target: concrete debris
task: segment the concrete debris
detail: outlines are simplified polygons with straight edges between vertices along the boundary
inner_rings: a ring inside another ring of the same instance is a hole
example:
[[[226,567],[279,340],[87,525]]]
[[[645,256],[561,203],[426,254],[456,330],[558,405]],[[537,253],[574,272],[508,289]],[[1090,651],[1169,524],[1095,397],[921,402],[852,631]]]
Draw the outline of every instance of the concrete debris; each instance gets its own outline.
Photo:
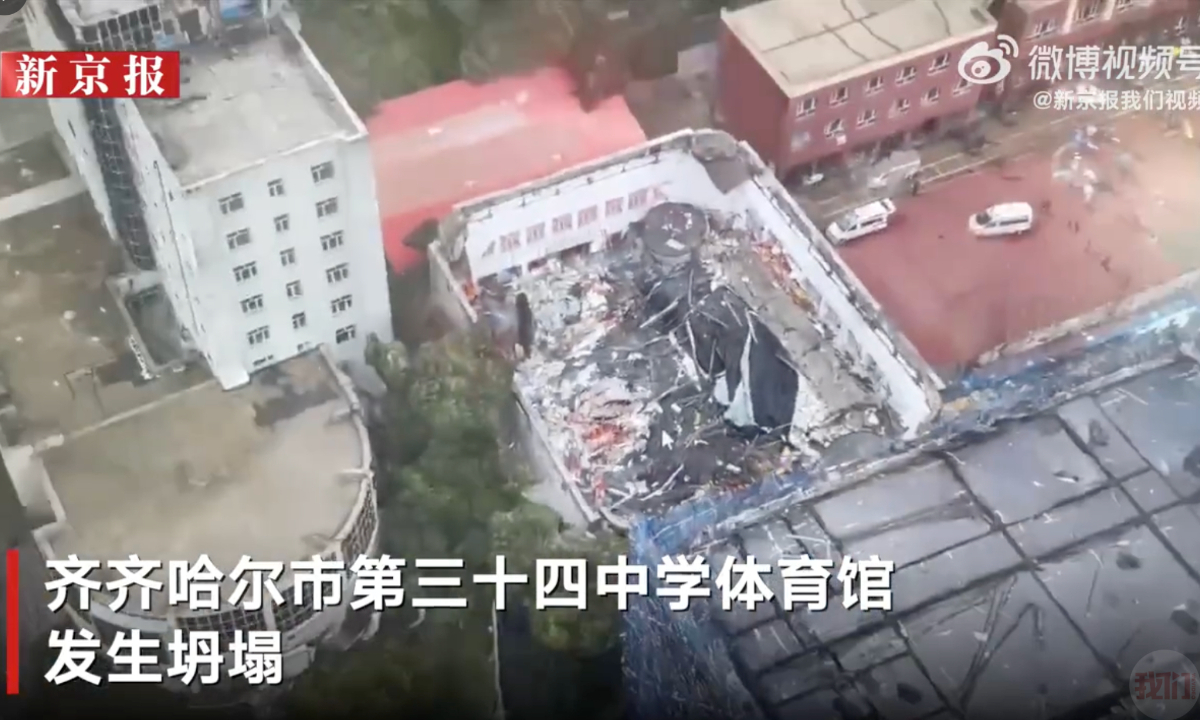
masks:
[[[533,273],[485,288],[479,303],[495,329],[507,327],[515,312],[514,300],[523,294],[538,330],[527,357],[517,364],[515,383],[526,409],[540,417],[546,444],[594,504],[612,509],[647,511],[675,503],[709,487],[742,486],[770,473],[788,470],[812,454],[813,447],[854,431],[887,432],[884,416],[840,366],[840,360],[821,344],[822,333],[811,316],[811,304],[791,278],[793,272],[777,243],[734,229],[735,223],[689,204],[665,203],[651,209],[643,220],[611,238],[604,253],[551,259]],[[792,316],[766,318],[772,301],[792,308]]]

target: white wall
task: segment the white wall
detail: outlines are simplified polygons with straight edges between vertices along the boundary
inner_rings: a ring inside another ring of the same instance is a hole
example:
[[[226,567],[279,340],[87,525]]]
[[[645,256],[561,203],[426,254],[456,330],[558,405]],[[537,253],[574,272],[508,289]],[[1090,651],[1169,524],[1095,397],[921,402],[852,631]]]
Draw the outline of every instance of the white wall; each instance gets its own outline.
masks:
[[[806,294],[815,301],[820,319],[832,333],[837,348],[867,372],[908,433],[913,432],[940,409],[934,375],[903,338],[893,332],[874,301],[822,235],[748,146],[737,143],[721,132],[685,131],[530,185],[460,206],[450,227],[461,228],[456,235],[444,239],[442,245],[452,257],[466,256],[473,279],[489,276],[507,268],[519,267],[581,243],[595,241],[642,217],[651,206],[664,201],[678,201],[705,207],[757,232],[770,232],[780,241]],[[703,164],[692,153],[693,142],[725,147],[748,178],[726,195],[718,190]],[[579,229],[579,217],[589,217],[596,208],[600,219]],[[563,221],[555,232],[553,218],[572,219],[570,230]],[[545,237],[528,229],[546,224]],[[646,202],[629,204],[634,196]]]
[[[368,333],[376,333],[384,342],[392,339],[386,269],[370,158],[365,139],[349,143],[329,141],[186,190],[202,303],[214,370],[224,386],[232,386],[242,374],[279,362],[322,343],[328,343],[339,361],[362,362]],[[312,181],[311,166],[330,161],[335,165],[335,177],[317,184]],[[244,209],[227,215],[220,212],[220,199],[237,193],[244,197]],[[251,244],[231,251],[226,240],[227,234],[243,229],[250,230]],[[347,262],[351,273],[347,280],[332,285],[326,280],[326,269]],[[316,202],[333,197],[338,198],[338,212],[331,217],[317,218]],[[235,280],[233,268],[251,262],[257,263],[258,276],[242,283]],[[322,249],[320,237],[338,230],[344,232],[344,246],[328,251]],[[241,311],[240,300],[259,294],[264,296],[264,309],[249,315]],[[262,325],[271,328],[268,342],[250,346],[246,334]],[[345,295],[353,296],[353,308],[334,317],[330,301]],[[335,343],[336,329],[355,324],[358,335],[352,342]],[[298,279],[304,291],[300,298],[287,298],[286,284]],[[286,194],[271,198],[267,183],[282,178]],[[284,267],[280,259],[281,251],[294,249],[297,263]],[[304,311],[308,323],[301,329],[292,328],[292,315]],[[277,233],[274,218],[287,214],[290,228]],[[274,359],[255,367],[255,362],[270,357]]]
[[[179,321],[186,327],[223,388],[234,388],[246,382],[253,371],[287,359],[325,342],[330,345],[338,361],[362,362],[367,335],[373,332],[386,342],[392,339],[386,268],[367,140],[326,142],[184,190],[132,102],[121,100],[119,106],[161,278]],[[350,265],[350,278],[332,286],[325,277],[325,269],[344,262]],[[227,215],[220,212],[220,199],[237,193],[243,195],[244,209]],[[324,162],[334,162],[334,178],[314,184],[310,167]],[[339,207],[335,216],[317,219],[316,202],[336,196]],[[321,246],[320,236],[340,230],[344,233],[344,246],[326,252]],[[232,250],[227,245],[226,234],[248,228],[251,244]],[[232,268],[251,262],[257,263],[257,277],[238,283]],[[353,308],[334,317],[329,303],[344,294],[353,296]],[[264,296],[263,310],[249,314],[242,312],[241,300],[259,294]],[[246,333],[263,325],[271,328],[269,341],[251,346]],[[354,324],[358,334],[352,342],[336,344],[336,329]],[[304,292],[300,298],[287,298],[286,284],[299,279]],[[282,178],[285,195],[271,198],[267,183]],[[286,267],[281,264],[280,252],[294,248],[297,263]],[[275,217],[287,214],[290,224],[288,231],[276,232]],[[294,330],[291,316],[304,311],[307,325]]]
[[[252,371],[286,359],[323,343],[330,344],[338,361],[362,362],[367,336],[373,332],[386,342],[392,340],[390,302],[372,162],[365,132],[353,140],[334,139],[273,158],[241,171],[183,189],[163,156],[132,101],[116,101],[151,237],[159,275],[177,316],[225,389],[244,384]],[[116,236],[104,182],[80,100],[51,100],[50,105],[55,126],[86,185],[111,238]],[[32,1],[25,16],[36,49],[63,50],[46,19],[39,0]],[[244,228],[250,229],[252,244],[232,252],[227,248],[225,234]],[[219,198],[241,192],[246,208],[230,215],[220,213]],[[350,264],[350,278],[334,286],[326,282],[325,269],[343,262]],[[310,166],[329,161],[335,165],[335,177],[314,186]],[[340,210],[332,217],[317,219],[314,203],[330,197],[337,197]],[[240,284],[234,280],[233,267],[256,261],[259,276]],[[337,230],[344,232],[345,245],[329,252],[321,249],[320,236]],[[240,300],[258,293],[264,296],[264,310],[249,316],[241,311]],[[353,308],[334,317],[329,303],[344,294],[353,296]],[[270,327],[270,340],[251,347],[246,336],[252,328]],[[340,344],[334,342],[337,329],[352,325],[356,328],[355,340]],[[267,182],[282,177],[287,191],[283,197],[269,197]],[[300,299],[287,299],[285,285],[299,279],[305,292]],[[280,264],[279,251],[294,246],[297,264],[286,268]],[[280,234],[274,230],[274,217],[285,214],[291,218],[290,231]],[[304,311],[307,321],[305,328],[292,329],[292,315]]]
[[[53,123],[78,175],[82,178],[106,230],[111,238],[116,238],[116,231],[97,155],[81,99],[49,99],[48,102]],[[36,50],[61,51],[65,49],[50,26],[42,0],[30,0],[23,15],[32,48]],[[67,78],[57,77],[58,82],[68,82]]]
[[[121,120],[126,145],[134,171],[134,178],[143,206],[147,231],[151,238],[160,280],[171,302],[178,321],[187,329],[195,346],[205,352],[206,359],[214,368],[220,364],[220,354],[214,357],[208,351],[212,345],[208,327],[205,323],[205,302],[201,294],[193,239],[194,227],[189,214],[188,201],[176,175],[165,158],[133,102],[129,100],[118,100],[116,107]]]
[[[469,218],[464,233],[451,244],[466,254],[473,280],[490,276],[509,268],[519,267],[584,243],[595,244],[642,218],[650,207],[668,200],[694,203],[713,207],[722,205],[722,198],[702,171],[697,175],[690,156],[672,152],[657,157],[641,156],[601,166],[580,176],[523,188],[519,198],[475,210],[473,205],[464,210]]]

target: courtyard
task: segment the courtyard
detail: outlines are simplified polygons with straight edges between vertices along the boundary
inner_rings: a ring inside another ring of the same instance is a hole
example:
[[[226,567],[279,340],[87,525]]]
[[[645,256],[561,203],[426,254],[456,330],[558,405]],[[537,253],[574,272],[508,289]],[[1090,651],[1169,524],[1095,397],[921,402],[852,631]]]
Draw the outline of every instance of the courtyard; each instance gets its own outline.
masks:
[[[1182,128],[1167,129],[1161,117],[1125,116],[1098,130],[1091,140],[1066,144],[1051,153],[1032,154],[997,161],[925,188],[915,196],[896,197],[897,213],[887,230],[840,247],[841,255],[922,355],[938,372],[954,375],[1002,345],[1021,342],[1031,334],[1130,298],[1200,267],[1199,223],[1189,207],[1200,179],[1200,145]],[[1020,236],[976,239],[967,229],[967,217],[997,203],[1027,202],[1035,209],[1034,229]],[[1093,187],[1088,201],[1086,185]]]

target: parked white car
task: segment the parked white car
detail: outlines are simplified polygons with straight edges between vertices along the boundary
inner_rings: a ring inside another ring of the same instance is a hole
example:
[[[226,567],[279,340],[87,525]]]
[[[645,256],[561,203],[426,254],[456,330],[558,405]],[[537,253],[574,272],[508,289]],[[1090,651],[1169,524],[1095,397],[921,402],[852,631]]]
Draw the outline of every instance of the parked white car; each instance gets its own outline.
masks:
[[[978,237],[991,237],[1012,235],[1025,233],[1032,229],[1034,218],[1032,206],[1028,203],[1018,202],[994,205],[981,212],[971,215],[968,221],[968,227],[971,233]]]
[[[889,199],[883,199],[862,206],[847,212],[828,226],[826,234],[834,245],[839,245],[885,229],[896,211],[894,203]]]

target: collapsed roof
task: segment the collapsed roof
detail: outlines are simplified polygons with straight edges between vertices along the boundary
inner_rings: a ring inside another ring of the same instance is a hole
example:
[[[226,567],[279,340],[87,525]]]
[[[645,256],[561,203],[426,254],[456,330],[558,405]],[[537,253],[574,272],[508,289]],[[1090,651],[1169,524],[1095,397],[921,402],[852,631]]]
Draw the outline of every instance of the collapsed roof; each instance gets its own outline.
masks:
[[[838,438],[861,431],[886,434],[893,424],[887,407],[867,381],[832,347],[828,335],[798,295],[790,293],[769,262],[780,261],[783,252],[767,238],[739,229],[712,211],[682,203],[661,203],[611,241],[605,252],[549,262],[531,275],[510,280],[501,300],[484,298],[491,319],[512,329],[521,324],[518,309],[528,303],[530,321],[536,328],[527,359],[518,365],[515,384],[528,410],[540,418],[550,450],[597,505],[610,509],[643,511],[691,496],[699,487],[739,485],[790,467]],[[782,302],[790,313],[768,313]]]

